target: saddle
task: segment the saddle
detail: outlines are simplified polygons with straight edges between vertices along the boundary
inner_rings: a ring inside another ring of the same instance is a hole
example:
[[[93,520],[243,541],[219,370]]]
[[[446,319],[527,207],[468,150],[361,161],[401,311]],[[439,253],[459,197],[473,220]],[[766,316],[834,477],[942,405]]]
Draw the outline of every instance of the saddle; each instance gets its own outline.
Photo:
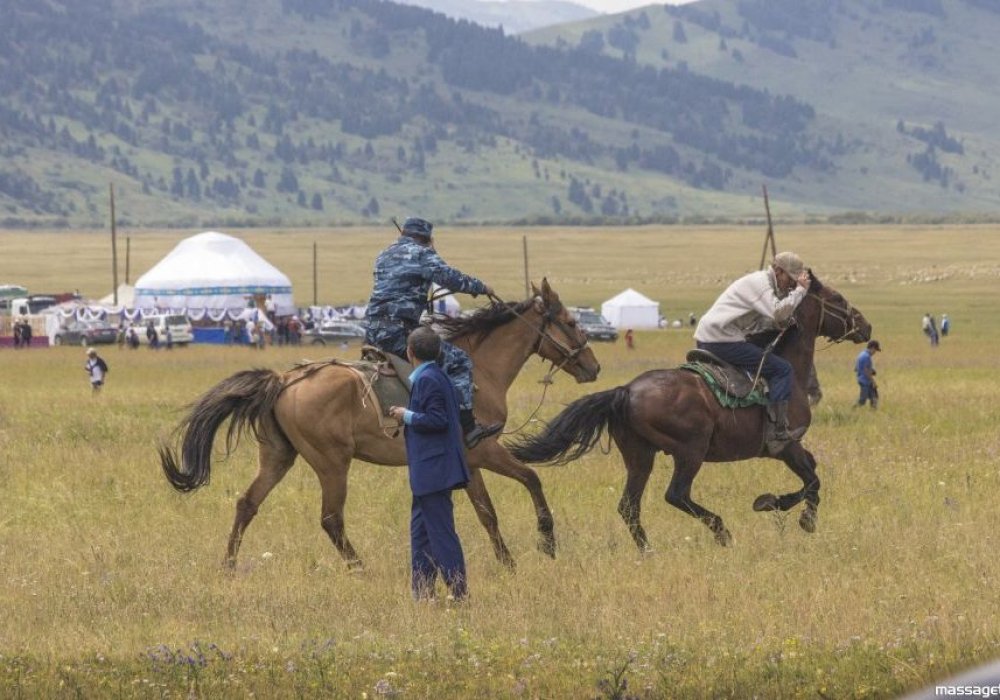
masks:
[[[352,370],[358,377],[364,387],[364,398],[373,402],[379,416],[381,428],[386,429],[398,430],[399,426],[396,420],[388,416],[387,409],[392,406],[406,406],[409,401],[411,384],[408,378],[413,368],[405,359],[382,351],[372,346],[363,346],[362,351],[362,359],[358,361],[345,361],[337,359],[331,359],[320,362],[303,361],[296,366],[305,369],[300,378],[305,378],[327,365],[339,365]]]
[[[756,384],[746,372],[725,361],[708,351],[701,349],[693,349],[686,354],[686,362],[679,367],[697,374],[704,379],[720,403],[727,408],[742,408],[757,405],[764,405],[768,403],[766,395],[767,387],[764,378],[759,378]]]

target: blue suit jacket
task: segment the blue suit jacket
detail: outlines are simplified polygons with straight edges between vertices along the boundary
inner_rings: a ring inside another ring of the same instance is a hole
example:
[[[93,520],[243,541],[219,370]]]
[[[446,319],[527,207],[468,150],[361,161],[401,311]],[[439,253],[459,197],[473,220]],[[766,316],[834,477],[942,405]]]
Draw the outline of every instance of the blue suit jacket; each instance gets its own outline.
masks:
[[[459,418],[459,407],[457,394],[449,378],[436,363],[429,363],[417,377],[412,387],[408,410],[412,412],[404,431],[411,490],[417,496],[464,487],[470,479]]]

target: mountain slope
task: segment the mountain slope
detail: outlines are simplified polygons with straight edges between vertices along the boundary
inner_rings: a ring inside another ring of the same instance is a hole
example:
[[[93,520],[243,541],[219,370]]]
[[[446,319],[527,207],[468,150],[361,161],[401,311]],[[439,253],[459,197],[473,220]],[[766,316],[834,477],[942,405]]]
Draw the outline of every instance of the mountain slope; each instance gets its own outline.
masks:
[[[510,0],[402,0],[402,4],[412,5],[435,11],[456,19],[462,19],[490,27],[501,27],[509,34],[517,34],[545,27],[593,18],[601,14],[582,5],[562,0],[538,0],[533,2]]]
[[[994,37],[1000,29],[1000,4],[984,0],[702,0],[686,6],[649,7],[620,15],[532,33],[525,38],[538,43],[567,46],[604,39],[602,52],[654,67],[684,67],[693,72],[779,94],[790,94],[816,108],[816,126],[838,135],[836,168],[815,178],[793,178],[771,189],[783,197],[847,208],[887,211],[994,212],[1000,203],[992,178],[1000,158],[1000,138],[992,124],[1000,105],[1000,97],[994,88],[1000,76]]]
[[[970,117],[933,122],[934,107],[887,117],[896,96],[839,102],[815,86],[817,66],[808,55],[829,63],[860,27],[883,63],[855,87],[871,94],[876,75],[887,76],[899,43],[913,34],[913,14],[942,38],[953,36],[955,18],[874,7],[933,0],[836,0],[825,15],[820,2],[807,0],[816,16],[830,21],[832,35],[808,35],[809,29],[756,30],[777,20],[752,14],[778,5],[794,16],[788,0],[704,0],[686,8],[660,7],[563,26],[556,34],[532,34],[530,42],[418,8],[371,0],[175,0],[8,0],[0,35],[0,224],[99,225],[106,219],[107,184],[114,181],[122,222],[147,225],[308,224],[375,220],[418,212],[439,221],[631,220],[759,216],[759,184],[767,182],[785,214],[824,215],[842,210],[975,212],[995,209],[998,197],[987,185],[995,147]],[[1000,17],[967,0],[940,0],[947,11],[976,23],[985,37]],[[950,72],[977,67],[975,51],[953,66],[953,50],[940,52],[942,85],[966,85]]]

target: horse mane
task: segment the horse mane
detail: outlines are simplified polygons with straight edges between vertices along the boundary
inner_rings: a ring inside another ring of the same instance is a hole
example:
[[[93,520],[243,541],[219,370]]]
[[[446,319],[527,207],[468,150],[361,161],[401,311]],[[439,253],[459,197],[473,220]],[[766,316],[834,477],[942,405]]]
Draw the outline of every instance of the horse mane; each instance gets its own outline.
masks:
[[[470,315],[455,317],[446,317],[435,319],[435,324],[441,327],[447,340],[454,340],[461,337],[477,335],[482,336],[487,335],[498,327],[509,322],[529,309],[534,302],[532,298],[521,302],[493,302],[489,305],[482,307]]]

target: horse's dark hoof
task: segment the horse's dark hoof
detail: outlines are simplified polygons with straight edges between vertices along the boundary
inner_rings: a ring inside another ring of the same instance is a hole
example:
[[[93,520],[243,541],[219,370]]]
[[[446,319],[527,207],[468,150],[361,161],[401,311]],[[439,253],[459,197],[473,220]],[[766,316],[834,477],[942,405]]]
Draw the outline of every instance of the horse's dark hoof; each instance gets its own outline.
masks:
[[[365,572],[365,568],[363,562],[359,559],[353,559],[347,562],[347,567],[348,573],[355,574],[361,574]]]
[[[758,496],[753,503],[753,510],[756,512],[768,512],[778,510],[778,497],[769,493]]]
[[[732,537],[730,532],[725,527],[723,529],[715,533],[715,539],[716,543],[723,547],[727,547],[732,545]]]
[[[801,515],[799,519],[800,527],[806,532],[811,534],[816,531],[817,517],[818,517],[816,511],[811,509],[806,509]]]
[[[540,538],[537,546],[539,551],[544,554],[553,559],[556,559],[556,543],[554,538],[546,537]]]

